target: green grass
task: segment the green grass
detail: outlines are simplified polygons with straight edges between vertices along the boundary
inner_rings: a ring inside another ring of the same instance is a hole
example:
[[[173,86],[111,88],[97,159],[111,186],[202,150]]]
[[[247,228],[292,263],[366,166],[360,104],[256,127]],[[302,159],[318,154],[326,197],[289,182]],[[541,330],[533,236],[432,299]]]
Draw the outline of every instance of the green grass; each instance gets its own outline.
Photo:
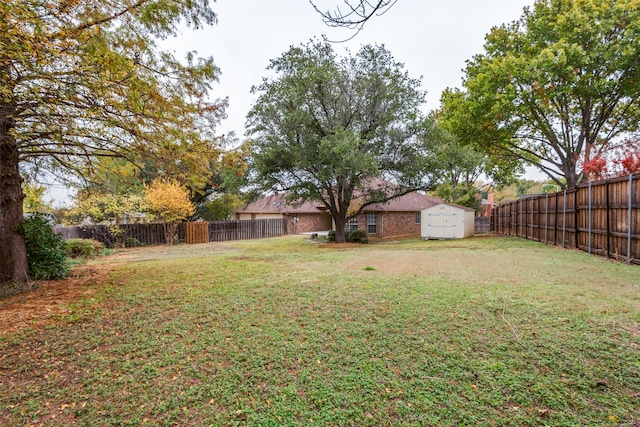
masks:
[[[0,425],[103,425],[394,426],[469,426],[482,425],[535,426],[638,425],[640,421],[640,268],[522,240],[505,238],[478,238],[461,241],[403,241],[351,248],[318,245],[295,236],[263,240],[129,250],[98,262],[113,262],[114,273],[84,314],[47,329],[5,336],[0,344]]]

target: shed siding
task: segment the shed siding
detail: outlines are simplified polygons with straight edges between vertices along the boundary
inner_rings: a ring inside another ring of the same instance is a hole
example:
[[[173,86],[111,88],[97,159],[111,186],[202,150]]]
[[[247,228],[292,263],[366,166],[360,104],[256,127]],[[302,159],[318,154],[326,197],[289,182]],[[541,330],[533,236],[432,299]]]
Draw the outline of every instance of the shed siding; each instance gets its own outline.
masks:
[[[421,229],[421,237],[427,239],[432,238],[437,239],[441,238],[445,239],[452,238],[463,238],[473,236],[474,232],[475,214],[473,210],[467,209],[456,205],[440,204],[421,211],[422,220]]]

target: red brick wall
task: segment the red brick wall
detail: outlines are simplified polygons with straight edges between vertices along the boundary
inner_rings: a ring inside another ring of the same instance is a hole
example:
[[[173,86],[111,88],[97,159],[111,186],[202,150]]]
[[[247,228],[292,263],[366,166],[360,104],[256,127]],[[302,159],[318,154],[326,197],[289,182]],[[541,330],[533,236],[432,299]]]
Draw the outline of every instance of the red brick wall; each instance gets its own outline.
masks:
[[[416,212],[389,212],[385,213],[377,213],[377,233],[371,235],[375,237],[385,238],[389,237],[402,236],[420,235],[420,224],[415,223]],[[295,214],[298,220],[293,228],[291,220],[293,216],[288,214],[284,216],[286,223],[286,230],[287,234],[293,234],[294,229],[296,234],[319,231],[328,229],[328,223],[330,220],[327,214]],[[367,215],[363,214],[358,217],[358,229],[368,231]]]
[[[371,235],[371,236],[383,238],[398,236],[420,235],[420,224],[415,223],[416,212],[387,212],[385,213],[377,213],[377,233]],[[358,229],[368,231],[367,214],[358,215]]]
[[[327,222],[331,220],[327,219],[328,214],[296,214],[295,216],[298,220],[295,225],[291,222],[294,215],[287,214],[285,217],[287,234],[298,234],[309,232],[323,231],[329,229]]]
[[[410,235],[420,235],[420,224],[416,224],[415,220],[416,218],[416,212],[386,212],[388,213],[383,213],[378,216],[378,223],[382,225],[382,235],[378,234],[378,236],[383,237],[405,236]],[[380,229],[380,225],[378,225],[379,231]]]

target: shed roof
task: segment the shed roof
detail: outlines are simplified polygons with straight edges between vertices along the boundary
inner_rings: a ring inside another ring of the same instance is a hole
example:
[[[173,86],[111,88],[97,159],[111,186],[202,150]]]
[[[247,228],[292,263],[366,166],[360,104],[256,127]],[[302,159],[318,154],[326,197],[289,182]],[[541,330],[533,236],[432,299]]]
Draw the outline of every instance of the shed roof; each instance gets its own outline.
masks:
[[[441,205],[448,206],[460,209],[465,211],[466,212],[475,212],[475,209],[468,207],[452,203],[437,203],[432,206],[428,207],[422,210],[429,210],[433,208],[435,208]]]

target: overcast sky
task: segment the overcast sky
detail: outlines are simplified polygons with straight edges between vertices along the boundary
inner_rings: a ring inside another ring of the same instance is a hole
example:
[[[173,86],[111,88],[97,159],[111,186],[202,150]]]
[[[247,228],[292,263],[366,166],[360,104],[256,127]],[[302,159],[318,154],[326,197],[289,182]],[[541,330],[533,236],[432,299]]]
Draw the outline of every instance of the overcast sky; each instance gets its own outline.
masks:
[[[168,40],[162,44],[181,57],[188,50],[196,50],[200,56],[212,56],[222,73],[212,95],[219,98],[229,97],[228,119],[220,126],[223,134],[234,130],[241,138],[244,134],[245,117],[256,97],[250,94],[250,86],[259,84],[264,76],[268,76],[266,69],[270,60],[281,56],[290,46],[305,43],[312,38],[326,35],[329,40],[345,40],[354,34],[353,30],[327,27],[307,0],[219,0],[212,5],[218,16],[218,24],[201,30],[184,32],[176,39]],[[348,42],[334,44],[338,54],[347,48],[355,53],[362,44],[384,44],[396,60],[405,64],[405,68],[413,78],[423,76],[423,87],[428,93],[425,112],[438,107],[441,92],[448,87],[460,87],[464,62],[483,50],[484,37],[493,27],[516,20],[522,15],[523,7],[532,5],[534,1],[516,0],[400,0],[384,14],[372,18],[360,33]],[[342,2],[317,0],[316,4],[323,10],[334,8]]]
[[[218,24],[194,31],[187,29],[176,37],[161,42],[161,47],[175,52],[178,57],[184,57],[186,52],[196,50],[201,57],[212,57],[222,73],[211,94],[212,98],[229,98],[228,118],[222,123],[219,132],[227,135],[233,130],[240,139],[244,136],[245,116],[257,98],[250,93],[251,86],[260,84],[262,77],[269,75],[266,69],[270,60],[280,57],[291,45],[299,45],[324,35],[330,40],[346,40],[354,34],[353,30],[327,27],[307,0],[219,0],[212,6],[218,16]],[[534,0],[400,0],[384,14],[372,18],[360,33],[347,42],[334,44],[338,55],[346,48],[355,53],[362,44],[384,44],[396,60],[405,64],[405,68],[412,77],[423,77],[422,88],[428,92],[425,112],[438,107],[441,92],[448,87],[460,87],[466,60],[483,51],[484,37],[493,27],[516,20],[521,16],[524,7],[533,5]],[[70,204],[68,193],[57,185],[49,192],[58,204]],[[343,2],[326,0],[317,0],[316,4],[323,10],[332,10]],[[528,177],[539,179],[540,174],[529,173]]]

